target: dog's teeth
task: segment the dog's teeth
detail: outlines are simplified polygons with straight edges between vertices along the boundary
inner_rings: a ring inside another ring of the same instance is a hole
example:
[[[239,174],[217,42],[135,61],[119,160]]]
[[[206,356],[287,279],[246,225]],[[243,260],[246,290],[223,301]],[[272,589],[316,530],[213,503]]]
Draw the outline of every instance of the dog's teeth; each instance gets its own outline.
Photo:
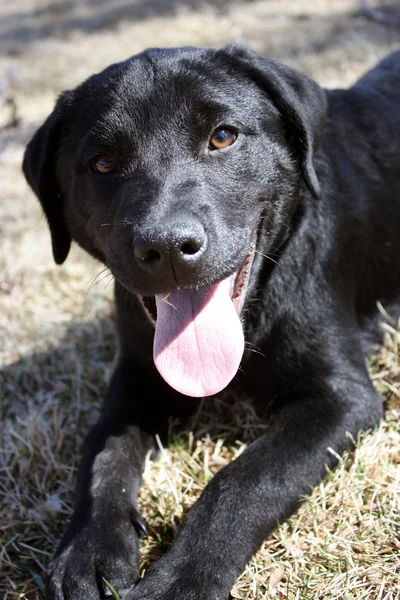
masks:
[[[238,270],[231,278],[231,287],[230,291],[231,297],[233,296],[235,288],[235,282],[237,278],[238,274]]]

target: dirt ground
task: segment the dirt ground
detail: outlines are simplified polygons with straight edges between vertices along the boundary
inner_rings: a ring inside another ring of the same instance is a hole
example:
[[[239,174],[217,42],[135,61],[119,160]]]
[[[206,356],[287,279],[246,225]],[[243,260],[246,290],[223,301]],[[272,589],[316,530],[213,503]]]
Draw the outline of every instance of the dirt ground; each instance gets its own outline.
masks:
[[[297,67],[328,87],[347,86],[388,52],[400,48],[400,4],[370,3],[390,18],[372,21],[362,10],[359,0],[218,0],[212,3],[193,0],[52,0],[1,0],[0,11],[0,404],[2,420],[0,432],[0,598],[41,600],[45,569],[71,512],[76,468],[83,437],[97,417],[116,347],[112,316],[112,280],[98,276],[102,268],[75,246],[66,264],[57,269],[52,260],[49,235],[39,205],[22,178],[20,167],[24,145],[51,110],[58,92],[81,82],[86,76],[149,46],[208,45],[217,46],[234,41],[244,41],[261,53]],[[362,436],[355,452],[345,457],[292,518],[268,539],[231,592],[234,598],[329,599],[333,598],[394,600],[400,598],[400,453],[400,401],[399,332],[396,327],[385,330],[385,344],[371,361],[371,373],[386,402],[386,421],[375,431]],[[172,540],[186,511],[215,471],[237,454],[265,427],[248,406],[226,400],[213,404],[207,401],[190,434],[171,434],[171,448],[162,451],[158,462],[147,464],[141,500],[150,533],[143,543],[143,570]]]

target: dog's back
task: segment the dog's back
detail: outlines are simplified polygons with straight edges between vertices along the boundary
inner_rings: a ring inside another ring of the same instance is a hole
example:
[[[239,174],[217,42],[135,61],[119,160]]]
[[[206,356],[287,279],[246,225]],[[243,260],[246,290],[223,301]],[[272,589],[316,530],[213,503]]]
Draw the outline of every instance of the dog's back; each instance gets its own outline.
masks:
[[[357,82],[354,87],[367,88],[376,90],[379,94],[383,95],[388,99],[396,102],[400,102],[400,51],[396,51],[383,60]]]
[[[376,313],[376,300],[382,300],[387,306],[396,305],[394,318],[400,317],[398,302],[400,275],[400,195],[399,182],[400,160],[400,52],[395,52],[380,63],[348,90],[327,90],[329,106],[329,118],[321,149],[321,170],[327,169],[328,177],[325,183],[329,206],[341,224],[340,230],[334,233],[340,240],[336,247],[335,261],[338,279],[342,279],[344,293],[348,295],[350,289],[356,290],[355,307],[361,321]]]

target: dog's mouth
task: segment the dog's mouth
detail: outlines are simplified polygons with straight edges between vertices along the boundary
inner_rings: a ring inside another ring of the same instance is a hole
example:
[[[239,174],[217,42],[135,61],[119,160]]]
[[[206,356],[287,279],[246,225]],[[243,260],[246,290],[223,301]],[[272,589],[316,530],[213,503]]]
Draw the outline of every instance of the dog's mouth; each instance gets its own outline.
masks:
[[[179,392],[188,396],[199,397],[212,395],[224,389],[233,378],[238,370],[244,350],[244,339],[240,316],[245,301],[255,250],[255,243],[239,269],[229,277],[217,283],[204,287],[188,289],[181,289],[164,296],[139,296],[149,318],[155,327],[154,350],[153,356],[156,367],[166,382]]]
[[[247,255],[245,260],[242,265],[233,275],[229,276],[230,286],[230,293],[232,301],[239,316],[240,314],[245,300],[249,277],[249,276],[254,254],[254,248],[252,248]],[[138,295],[139,298],[151,323],[156,327],[157,315],[157,309],[156,296],[146,296]],[[158,296],[160,299],[168,303],[170,297],[170,293],[164,296]]]

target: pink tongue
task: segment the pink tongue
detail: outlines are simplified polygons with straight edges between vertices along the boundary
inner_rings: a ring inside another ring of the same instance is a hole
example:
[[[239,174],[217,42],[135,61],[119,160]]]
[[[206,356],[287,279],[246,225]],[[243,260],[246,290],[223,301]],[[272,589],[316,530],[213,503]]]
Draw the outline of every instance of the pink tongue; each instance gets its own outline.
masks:
[[[182,394],[195,397],[209,396],[223,390],[236,374],[244,351],[244,338],[241,324],[230,295],[231,285],[231,277],[221,282],[205,288],[178,291],[167,296],[165,300],[156,295],[157,317],[154,344],[154,362],[161,375],[168,384]]]

